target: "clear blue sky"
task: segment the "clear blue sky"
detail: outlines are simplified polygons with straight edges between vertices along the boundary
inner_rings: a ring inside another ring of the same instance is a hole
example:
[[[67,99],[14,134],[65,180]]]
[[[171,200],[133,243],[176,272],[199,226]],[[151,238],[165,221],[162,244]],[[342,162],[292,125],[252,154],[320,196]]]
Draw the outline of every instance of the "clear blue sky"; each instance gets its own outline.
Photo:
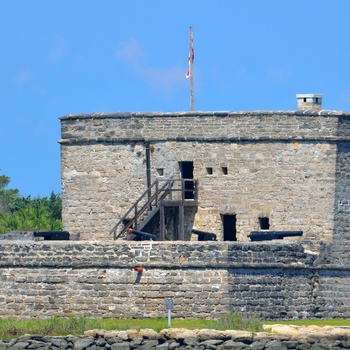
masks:
[[[189,80],[185,79],[189,42],[189,26],[193,26],[195,57],[194,69],[195,110],[271,110],[296,109],[296,93],[324,93],[323,108],[350,111],[350,31],[349,26],[350,0],[194,0],[190,1],[140,0],[127,1],[111,0],[0,0],[0,36],[1,40],[0,73],[0,173],[11,177],[10,188],[18,188],[22,195],[47,196],[52,192],[60,193],[60,132],[59,117],[71,113],[134,111],[189,111]]]

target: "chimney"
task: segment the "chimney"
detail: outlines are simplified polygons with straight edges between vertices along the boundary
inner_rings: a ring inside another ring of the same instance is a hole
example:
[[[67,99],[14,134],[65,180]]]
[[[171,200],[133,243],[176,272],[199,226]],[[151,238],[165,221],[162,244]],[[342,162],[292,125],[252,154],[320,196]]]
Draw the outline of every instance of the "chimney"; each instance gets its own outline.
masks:
[[[320,111],[322,108],[322,101],[323,95],[319,94],[297,94],[296,97],[297,97],[298,105],[298,110],[313,110]]]

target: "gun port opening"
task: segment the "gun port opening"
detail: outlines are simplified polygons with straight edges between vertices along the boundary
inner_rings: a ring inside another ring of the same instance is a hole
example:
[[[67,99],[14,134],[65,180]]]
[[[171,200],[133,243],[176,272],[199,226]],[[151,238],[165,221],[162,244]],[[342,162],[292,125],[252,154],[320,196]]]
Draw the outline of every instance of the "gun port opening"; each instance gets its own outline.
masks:
[[[259,221],[260,229],[263,230],[269,230],[270,226],[269,222],[269,218],[265,217],[259,217]]]

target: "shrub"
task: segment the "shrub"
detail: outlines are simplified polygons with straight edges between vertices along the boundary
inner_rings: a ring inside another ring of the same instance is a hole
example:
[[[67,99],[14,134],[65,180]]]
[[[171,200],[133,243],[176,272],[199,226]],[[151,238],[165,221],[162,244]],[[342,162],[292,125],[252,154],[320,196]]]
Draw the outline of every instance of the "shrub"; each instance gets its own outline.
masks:
[[[218,319],[214,324],[214,328],[220,330],[226,330],[230,329],[237,330],[245,330],[254,332],[263,331],[263,322],[255,315],[250,315],[248,314],[244,315],[238,312],[231,312],[223,317]]]

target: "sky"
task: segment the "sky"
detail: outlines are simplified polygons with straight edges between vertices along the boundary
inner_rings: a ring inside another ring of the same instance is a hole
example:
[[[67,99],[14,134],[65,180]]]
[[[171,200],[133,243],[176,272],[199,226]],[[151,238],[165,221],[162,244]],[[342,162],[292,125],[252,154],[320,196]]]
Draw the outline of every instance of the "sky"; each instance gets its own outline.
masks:
[[[45,196],[61,192],[60,167],[60,117],[68,114],[101,112],[172,111],[186,111],[190,109],[190,83],[185,77],[188,66],[189,40],[189,26],[193,27],[195,59],[193,69],[195,110],[207,111],[293,110],[297,108],[296,94],[309,93],[324,94],[323,109],[350,111],[350,30],[349,26],[350,0],[173,0],[0,0],[0,173],[12,178],[8,188],[17,188],[23,196]]]

